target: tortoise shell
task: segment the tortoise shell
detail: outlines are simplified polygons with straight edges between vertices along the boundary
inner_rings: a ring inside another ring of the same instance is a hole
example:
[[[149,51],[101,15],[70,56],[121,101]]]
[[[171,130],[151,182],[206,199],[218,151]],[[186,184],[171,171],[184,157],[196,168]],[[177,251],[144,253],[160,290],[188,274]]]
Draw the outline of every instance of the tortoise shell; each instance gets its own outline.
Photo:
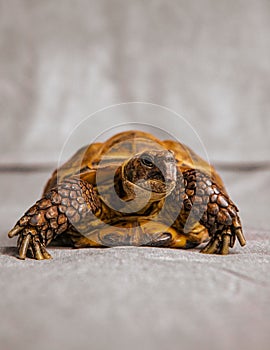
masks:
[[[173,151],[179,171],[183,172],[188,169],[195,169],[200,170],[209,175],[218,186],[222,189],[225,194],[227,193],[225,187],[221,178],[213,166],[199,156],[191,149],[187,146],[174,140],[160,140],[151,134],[141,131],[124,131],[113,136],[103,143],[95,143],[85,146],[80,149],[65,163],[60,168],[56,169],[47,183],[44,190],[44,194],[48,192],[60,182],[69,177],[75,175],[80,174],[83,179],[94,185],[96,184],[97,176],[97,170],[100,170],[100,183],[112,178],[112,174],[119,165],[136,154],[148,149],[163,149]]]
[[[9,232],[9,238],[18,235],[19,258],[25,259],[27,252],[37,259],[46,259],[51,258],[45,247],[53,241],[62,244],[68,243],[75,247],[104,247],[122,245],[141,245],[177,248],[191,248],[209,240],[208,244],[201,251],[205,253],[227,254],[237,238],[241,245],[246,245],[237,208],[228,195],[220,177],[213,167],[184,144],[174,140],[161,140],[150,134],[142,131],[124,131],[110,138],[106,142],[93,143],[80,149],[65,163],[55,170],[45,187],[42,198],[29,209]]]

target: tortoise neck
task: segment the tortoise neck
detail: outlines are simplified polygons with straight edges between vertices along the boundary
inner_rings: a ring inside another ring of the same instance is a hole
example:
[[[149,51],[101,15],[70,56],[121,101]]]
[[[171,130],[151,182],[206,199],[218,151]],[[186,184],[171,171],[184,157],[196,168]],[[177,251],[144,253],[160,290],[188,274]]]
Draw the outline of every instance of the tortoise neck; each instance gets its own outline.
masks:
[[[133,199],[134,199],[134,192],[131,187],[132,186],[128,186],[128,181],[123,181],[125,178],[124,169],[124,165],[122,165],[116,170],[114,180],[115,191],[119,197],[120,198],[125,201],[129,201]]]

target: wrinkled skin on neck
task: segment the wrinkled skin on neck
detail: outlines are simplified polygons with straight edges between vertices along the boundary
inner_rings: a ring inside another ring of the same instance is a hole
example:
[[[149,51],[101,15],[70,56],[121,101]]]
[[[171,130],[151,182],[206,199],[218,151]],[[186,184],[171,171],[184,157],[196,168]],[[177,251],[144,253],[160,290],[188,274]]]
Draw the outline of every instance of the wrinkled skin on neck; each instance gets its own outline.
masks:
[[[154,151],[146,151],[136,155],[122,164],[118,169],[115,176],[115,185],[116,191],[120,198],[126,201],[131,201],[137,196],[148,196],[150,201],[153,202],[164,198],[170,194],[174,188],[176,183],[176,176],[177,172],[176,167],[176,162],[172,151],[163,150],[165,151],[156,150]]]

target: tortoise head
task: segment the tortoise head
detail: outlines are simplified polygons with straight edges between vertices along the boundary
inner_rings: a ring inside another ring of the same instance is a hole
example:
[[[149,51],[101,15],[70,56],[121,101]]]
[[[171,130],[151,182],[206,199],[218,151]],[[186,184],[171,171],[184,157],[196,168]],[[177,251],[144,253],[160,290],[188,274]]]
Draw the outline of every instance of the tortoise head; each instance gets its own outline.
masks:
[[[132,200],[137,195],[142,196],[149,195],[151,191],[151,201],[155,201],[164,198],[171,193],[175,186],[176,182],[176,175],[177,171],[176,167],[176,163],[173,152],[166,150],[153,150],[151,151],[145,151],[137,154],[124,163],[121,168],[121,173],[122,189],[124,194],[122,197],[126,200]]]

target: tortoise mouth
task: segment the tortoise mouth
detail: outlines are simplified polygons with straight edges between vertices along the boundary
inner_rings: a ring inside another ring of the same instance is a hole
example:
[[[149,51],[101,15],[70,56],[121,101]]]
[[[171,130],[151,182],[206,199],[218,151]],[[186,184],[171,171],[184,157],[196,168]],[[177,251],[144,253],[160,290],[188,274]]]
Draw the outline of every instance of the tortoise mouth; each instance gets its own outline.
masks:
[[[171,193],[174,188],[176,183],[172,180],[165,181],[150,179],[152,180],[144,181],[139,181],[134,185],[136,185],[145,190],[149,192],[154,192],[152,193],[160,194],[165,196]]]

